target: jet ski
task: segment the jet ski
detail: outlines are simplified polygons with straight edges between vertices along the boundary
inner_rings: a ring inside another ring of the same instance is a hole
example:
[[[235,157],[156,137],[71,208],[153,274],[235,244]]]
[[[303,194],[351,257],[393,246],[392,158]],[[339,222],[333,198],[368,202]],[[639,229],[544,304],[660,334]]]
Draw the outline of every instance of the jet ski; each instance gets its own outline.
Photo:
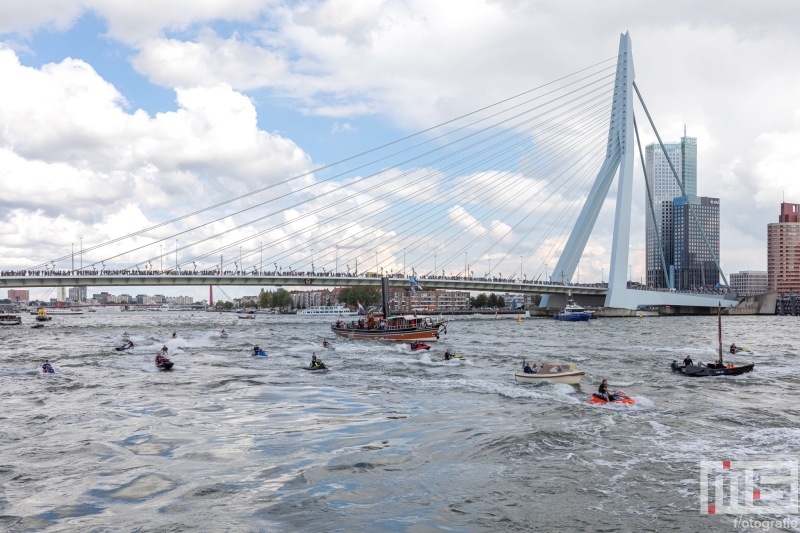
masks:
[[[333,351],[337,350],[336,349],[334,346],[326,341],[324,341],[321,348]]]
[[[261,349],[259,349],[257,353],[255,352],[253,352],[252,356],[266,357],[267,355],[268,354]]]
[[[411,343],[411,351],[427,350],[431,349],[429,345],[424,343]]]
[[[223,332],[220,334],[220,338],[226,339],[227,337],[228,339],[228,334],[227,332]]]
[[[634,404],[637,402],[632,398],[631,398],[623,391],[618,391],[618,394],[611,394],[612,400],[610,403],[617,404]],[[609,403],[606,399],[596,392],[592,396],[586,403],[603,405]]]
[[[451,354],[450,359],[441,358],[440,360],[443,362],[455,360],[461,361],[463,362],[467,360],[459,354]]]
[[[169,360],[170,359],[163,357],[165,358],[162,358],[160,363],[158,362],[157,361],[156,365],[159,370],[169,370],[173,367],[174,363]]]
[[[752,354],[752,352],[750,349],[742,347],[736,347],[734,351],[729,350],[729,353],[732,354],[743,353]]]
[[[125,331],[122,335],[123,340],[124,339],[127,339],[131,336],[126,332]]]
[[[323,363],[315,366],[301,367],[305,370],[312,371],[327,371],[328,367]]]
[[[134,344],[132,342],[128,341],[128,342],[122,345],[123,346],[115,347],[116,352],[117,351],[122,351],[133,348]]]
[[[44,324],[39,323],[33,324],[35,325],[29,326],[33,329],[40,329],[45,327]]]
[[[42,364],[42,373],[49,374],[54,374],[55,372],[53,367],[52,366],[48,364],[44,364],[43,366]]]

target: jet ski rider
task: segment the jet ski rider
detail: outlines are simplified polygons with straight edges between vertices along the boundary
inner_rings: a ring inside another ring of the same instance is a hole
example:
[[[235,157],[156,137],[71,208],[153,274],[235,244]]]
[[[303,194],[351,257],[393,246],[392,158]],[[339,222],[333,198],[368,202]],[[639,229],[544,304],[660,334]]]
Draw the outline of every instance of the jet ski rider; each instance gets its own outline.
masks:
[[[316,353],[314,351],[312,354],[311,365],[310,363],[309,368],[318,368],[324,366],[323,362],[321,360],[317,359]]]
[[[42,366],[43,373],[55,373],[53,368],[49,362],[49,360],[46,360],[44,364]]]
[[[694,364],[692,359],[690,355],[687,355],[687,356],[683,361],[684,366],[693,366]]]
[[[730,347],[729,352],[732,354],[736,354],[738,350],[738,349],[734,342]]]
[[[261,350],[259,346],[260,345],[255,345],[253,349],[253,355],[257,356]]]
[[[609,390],[608,385],[608,379],[603,379],[599,387],[598,392],[606,401],[611,402],[615,397],[613,393]]]

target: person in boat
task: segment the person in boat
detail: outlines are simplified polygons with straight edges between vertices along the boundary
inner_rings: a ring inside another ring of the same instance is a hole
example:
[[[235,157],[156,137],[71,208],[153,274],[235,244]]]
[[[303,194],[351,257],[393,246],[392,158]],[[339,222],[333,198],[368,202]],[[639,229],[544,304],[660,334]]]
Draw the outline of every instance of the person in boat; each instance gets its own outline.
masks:
[[[734,342],[730,347],[729,352],[732,354],[736,354],[738,350],[738,349]]]
[[[693,366],[694,364],[692,359],[690,355],[687,355],[685,359],[683,361],[684,366]]]
[[[529,374],[535,374],[536,372],[535,367],[536,369],[536,365],[535,363],[533,368],[531,368],[530,363],[526,361],[523,361],[523,369],[524,373]]]
[[[44,364],[42,366],[43,373],[54,373],[54,369],[53,368],[49,362],[49,360],[46,360]]]
[[[608,387],[608,379],[603,379],[599,387],[598,392],[600,396],[601,396],[609,402],[613,401],[615,398],[615,392],[610,391]],[[617,394],[620,391],[616,391]]]

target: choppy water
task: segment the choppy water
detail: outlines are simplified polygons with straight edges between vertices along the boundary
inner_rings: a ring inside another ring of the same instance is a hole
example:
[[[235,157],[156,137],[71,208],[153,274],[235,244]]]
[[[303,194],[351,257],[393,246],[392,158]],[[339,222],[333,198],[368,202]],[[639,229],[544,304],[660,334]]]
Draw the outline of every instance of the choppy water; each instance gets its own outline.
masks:
[[[733,530],[733,517],[699,515],[699,460],[797,458],[800,447],[800,409],[797,403],[800,338],[795,317],[725,317],[725,340],[757,350],[757,357],[733,357],[738,362],[757,360],[755,373],[735,378],[690,379],[671,374],[668,364],[690,352],[696,361],[715,359],[716,317],[692,317],[596,320],[587,323],[481,318],[457,319],[430,352],[408,353],[408,345],[335,339],[336,352],[320,350],[322,339],[332,339],[326,321],[290,316],[261,316],[255,321],[237,320],[236,315],[157,313],[94,314],[53,319],[44,330],[29,329],[32,316],[21,326],[0,329],[0,530],[240,531],[664,531]],[[587,373],[581,386],[517,384],[512,374],[524,356],[537,362],[556,360],[572,362]],[[638,400],[636,406],[592,406],[584,403],[603,377]],[[176,365],[172,372],[155,372],[153,355],[165,342]],[[314,349],[332,369],[327,375],[302,371]],[[112,351],[126,329],[137,347],[127,352]],[[466,355],[467,363],[439,361],[446,347]],[[41,376],[38,366],[48,357],[59,373]],[[248,355],[254,341],[270,354],[266,359]],[[223,326],[231,336],[219,338]]]

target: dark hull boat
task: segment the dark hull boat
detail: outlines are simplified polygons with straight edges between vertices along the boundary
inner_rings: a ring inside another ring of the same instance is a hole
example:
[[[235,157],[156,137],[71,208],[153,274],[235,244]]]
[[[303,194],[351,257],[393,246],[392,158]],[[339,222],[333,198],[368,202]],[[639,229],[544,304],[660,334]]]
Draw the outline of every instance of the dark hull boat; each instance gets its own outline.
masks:
[[[673,372],[678,372],[691,377],[720,376],[730,376],[741,375],[750,372],[754,369],[754,363],[740,366],[712,364],[700,366],[701,365],[687,365],[689,366],[680,365],[674,360],[671,365]]]
[[[721,322],[721,303],[718,308],[718,340],[719,344],[718,349],[719,358],[716,362],[706,365],[693,365],[679,365],[676,360],[671,363],[672,372],[680,373],[690,377],[725,376],[730,376],[741,375],[753,371],[754,367],[754,363],[738,366],[724,364],[723,359]]]

